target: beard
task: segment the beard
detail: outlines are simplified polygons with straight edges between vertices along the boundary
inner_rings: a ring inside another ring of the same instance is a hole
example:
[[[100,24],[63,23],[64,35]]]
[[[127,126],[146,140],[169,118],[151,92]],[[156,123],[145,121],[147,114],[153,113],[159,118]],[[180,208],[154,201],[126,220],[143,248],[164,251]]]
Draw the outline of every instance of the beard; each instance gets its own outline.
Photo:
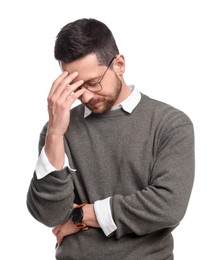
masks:
[[[115,74],[114,92],[111,94],[106,96],[98,95],[96,94],[94,98],[92,98],[89,102],[85,104],[93,113],[98,114],[106,112],[110,110],[116,102],[121,92],[122,88],[122,82],[119,78],[115,72],[114,76]]]

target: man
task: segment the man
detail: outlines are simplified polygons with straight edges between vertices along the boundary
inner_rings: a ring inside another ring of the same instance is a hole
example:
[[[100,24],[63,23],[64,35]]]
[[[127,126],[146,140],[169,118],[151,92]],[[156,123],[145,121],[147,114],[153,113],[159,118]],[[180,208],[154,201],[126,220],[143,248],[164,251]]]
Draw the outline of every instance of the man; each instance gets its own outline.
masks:
[[[40,154],[27,196],[28,209],[37,220],[50,227],[54,227],[53,232],[57,240],[56,259],[89,259],[168,260],[173,259],[173,240],[171,232],[181,221],[186,211],[193,183],[194,173],[194,148],[193,127],[189,118],[182,112],[169,105],[152,99],[141,93],[133,86],[129,86],[124,82],[125,60],[119,52],[112,34],[105,24],[93,19],[80,19],[63,27],[57,37],[55,45],[55,57],[58,61],[63,72],[54,82],[48,97],[49,120],[40,134],[39,149]],[[71,109],[72,104],[78,99],[83,103]]]

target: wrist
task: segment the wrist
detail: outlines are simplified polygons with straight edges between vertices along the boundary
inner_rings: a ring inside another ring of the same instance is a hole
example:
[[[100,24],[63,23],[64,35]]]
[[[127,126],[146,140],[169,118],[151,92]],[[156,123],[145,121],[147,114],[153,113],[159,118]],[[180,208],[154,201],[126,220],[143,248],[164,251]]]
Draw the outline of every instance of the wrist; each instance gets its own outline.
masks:
[[[47,133],[47,137],[49,138],[56,139],[60,139],[64,137],[64,133],[62,133],[54,129],[50,128],[48,128]]]
[[[86,204],[83,208],[83,223],[84,223],[88,226],[98,228],[100,227],[98,222],[96,216],[94,209],[94,205],[92,204]]]
[[[64,139],[63,135],[57,135],[50,132],[48,132],[46,137],[45,146],[45,152],[48,159],[51,164],[58,170],[62,169],[64,164],[64,157],[65,153],[64,148]]]
[[[73,210],[71,214],[71,219],[74,225],[81,230],[87,230],[88,228],[88,226],[83,222],[83,218],[84,214],[83,207],[87,204],[79,204],[81,205],[76,205]]]

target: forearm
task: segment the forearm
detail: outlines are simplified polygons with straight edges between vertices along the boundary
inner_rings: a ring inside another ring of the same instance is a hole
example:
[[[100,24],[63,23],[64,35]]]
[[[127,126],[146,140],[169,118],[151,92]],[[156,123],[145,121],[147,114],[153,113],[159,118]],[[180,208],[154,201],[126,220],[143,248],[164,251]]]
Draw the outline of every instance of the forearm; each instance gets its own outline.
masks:
[[[62,135],[56,135],[49,132],[51,131],[49,131],[46,136],[45,145],[45,152],[49,161],[57,170],[61,170],[64,164],[64,153],[65,155],[64,146],[64,136]]]
[[[27,205],[30,212],[37,220],[48,226],[54,226],[65,221],[69,217],[73,207],[74,195],[73,187],[73,183],[71,177],[70,169],[66,167],[66,168],[60,171],[56,171],[51,173],[42,179],[37,180],[35,173],[30,184],[29,190],[27,196]]]
[[[171,192],[160,189],[156,187],[148,187],[144,190],[127,196],[116,195],[111,199],[112,206],[112,210],[114,221],[117,226],[117,230],[115,231],[115,235],[118,239],[125,235],[133,233],[140,236],[155,232],[162,229],[175,228],[179,224],[183,217],[185,213],[187,205],[186,201],[181,205],[182,201],[178,201],[171,196],[176,196]]]
[[[112,213],[117,229],[115,232],[115,236],[119,238],[127,234],[134,233],[138,235],[142,235],[169,228],[171,229],[178,225],[184,216],[187,208],[193,184],[194,176],[194,146],[193,129],[192,125],[182,125],[184,126],[174,128],[163,137],[162,145],[157,154],[151,169],[151,177],[149,185],[142,190],[137,191],[134,193],[126,196],[118,195],[113,196],[111,202]]]

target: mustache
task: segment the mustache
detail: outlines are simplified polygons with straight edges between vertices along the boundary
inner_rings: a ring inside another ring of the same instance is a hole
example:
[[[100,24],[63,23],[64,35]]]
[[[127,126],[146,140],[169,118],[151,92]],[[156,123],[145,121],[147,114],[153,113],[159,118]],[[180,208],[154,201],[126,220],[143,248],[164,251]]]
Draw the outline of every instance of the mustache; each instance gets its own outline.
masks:
[[[87,105],[92,106],[98,103],[100,103],[98,102],[105,100],[102,98],[94,98],[96,99],[91,99],[88,103],[84,104]]]

